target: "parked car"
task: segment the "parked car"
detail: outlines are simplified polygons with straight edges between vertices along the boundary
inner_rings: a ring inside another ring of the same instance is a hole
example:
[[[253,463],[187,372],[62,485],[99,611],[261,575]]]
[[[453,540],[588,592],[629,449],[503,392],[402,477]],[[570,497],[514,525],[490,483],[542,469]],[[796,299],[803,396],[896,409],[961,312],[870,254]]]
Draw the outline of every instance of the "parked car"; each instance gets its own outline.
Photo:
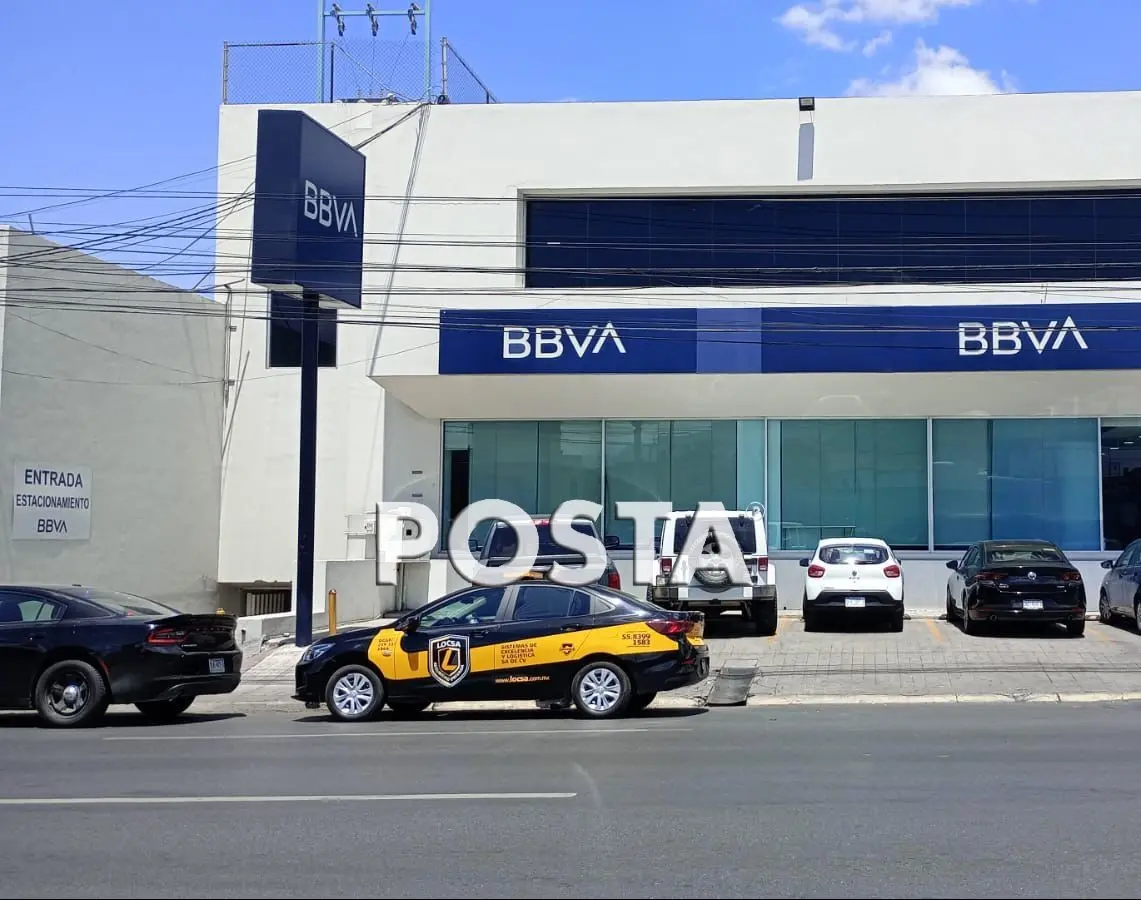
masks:
[[[806,569],[802,610],[806,631],[816,630],[823,615],[840,611],[887,616],[894,632],[903,631],[905,618],[904,576],[902,564],[885,540],[871,538],[840,538],[820,540],[813,555],[800,560],[800,565]]]
[[[1104,561],[1101,565],[1105,569],[1109,570],[1104,577],[1099,594],[1099,618],[1102,623],[1108,624],[1118,617],[1129,617],[1141,631],[1141,539],[1129,544],[1116,559]]]
[[[545,580],[555,563],[567,566],[583,566],[586,561],[581,553],[569,550],[558,544],[552,536],[549,517],[533,517],[532,522],[538,532],[538,552],[534,563],[523,580]],[[480,565],[489,568],[508,565],[518,550],[518,536],[514,528],[509,523],[498,521],[493,524],[484,543],[473,547]],[[593,537],[601,542],[606,552],[618,546],[619,540],[616,536],[601,537],[592,522],[583,519],[572,522],[573,530]],[[598,580],[599,584],[615,590],[621,590],[621,580],[619,571],[607,552],[605,571]]]
[[[1080,572],[1055,543],[1039,540],[990,540],[971,545],[960,560],[947,561],[947,566],[953,573],[948,577],[946,604],[948,621],[959,620],[965,633],[973,633],[984,622],[1042,622],[1063,623],[1069,634],[1077,637],[1085,633],[1086,593]]]
[[[694,510],[673,512],[665,519],[660,539],[655,582],[647,588],[647,600],[667,609],[699,609],[709,616],[716,616],[726,609],[738,608],[744,617],[752,622],[758,635],[776,634],[778,618],[776,575],[768,557],[767,534],[763,509],[728,511],[729,521],[748,570],[748,582],[735,584],[726,568],[695,569],[681,584],[671,584],[671,576],[684,549],[695,514]],[[719,556],[721,550],[710,530],[703,549],[702,557]]]
[[[187,710],[198,695],[231,693],[240,683],[243,654],[235,641],[236,617],[219,614],[184,614],[155,601],[122,592],[83,587],[11,584],[0,586],[0,709],[34,709],[43,721],[54,726],[83,726],[98,722],[110,704],[133,704],[150,720],[169,721]]]
[[[709,650],[703,639],[704,619],[700,612],[672,612],[603,586],[570,587],[547,581],[529,581],[494,587],[473,587],[457,591],[402,616],[390,625],[346,631],[312,643],[296,666],[294,699],[313,709],[324,703],[335,718],[352,722],[371,718],[385,706],[402,715],[418,714],[434,702],[543,700],[559,706],[574,704],[582,714],[592,718],[609,718],[645,709],[659,693],[703,681],[709,674]]]

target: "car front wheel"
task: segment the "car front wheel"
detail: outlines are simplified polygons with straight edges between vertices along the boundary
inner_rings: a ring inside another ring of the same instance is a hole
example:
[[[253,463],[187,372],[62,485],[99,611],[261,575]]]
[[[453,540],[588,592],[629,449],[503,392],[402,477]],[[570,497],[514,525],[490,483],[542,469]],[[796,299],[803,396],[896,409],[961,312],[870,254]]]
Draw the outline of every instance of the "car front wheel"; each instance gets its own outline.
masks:
[[[330,678],[326,688],[325,697],[327,708],[334,717],[343,721],[359,721],[371,718],[380,711],[385,702],[385,690],[379,675],[369,667],[358,664],[351,664],[338,669]]]
[[[34,696],[34,705],[41,718],[50,725],[58,727],[81,727],[92,724],[100,718],[109,704],[109,695],[101,674],[91,664],[81,660],[64,660],[49,666],[37,681]]]

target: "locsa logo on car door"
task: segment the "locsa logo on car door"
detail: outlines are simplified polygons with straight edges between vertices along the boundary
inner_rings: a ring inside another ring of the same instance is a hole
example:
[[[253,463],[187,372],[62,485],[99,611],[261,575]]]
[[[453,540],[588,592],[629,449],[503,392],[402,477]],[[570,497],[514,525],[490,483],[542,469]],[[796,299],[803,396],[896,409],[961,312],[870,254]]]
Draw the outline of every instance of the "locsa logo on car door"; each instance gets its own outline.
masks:
[[[461,682],[470,671],[470,642],[466,635],[446,635],[430,639],[428,647],[428,666],[430,675],[444,687],[453,687]]]

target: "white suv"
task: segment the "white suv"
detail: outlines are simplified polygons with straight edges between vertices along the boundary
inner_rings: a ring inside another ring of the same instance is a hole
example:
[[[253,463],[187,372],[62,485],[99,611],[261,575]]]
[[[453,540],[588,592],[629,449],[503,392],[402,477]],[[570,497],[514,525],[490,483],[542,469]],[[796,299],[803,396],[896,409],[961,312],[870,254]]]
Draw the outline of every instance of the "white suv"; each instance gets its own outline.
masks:
[[[647,599],[667,609],[695,609],[703,611],[707,617],[715,617],[726,609],[739,608],[760,635],[774,635],[777,630],[778,613],[775,569],[770,566],[764,510],[752,507],[747,510],[730,510],[726,512],[747,568],[748,583],[734,583],[729,569],[697,568],[683,583],[671,584],[671,578],[684,549],[695,511],[674,511],[665,520],[661,536],[654,584],[647,588]],[[721,554],[711,529],[702,553],[703,559]]]
[[[885,541],[871,538],[821,539],[813,556],[800,561],[800,566],[807,568],[802,609],[806,631],[815,630],[822,615],[832,611],[846,610],[889,616],[893,631],[903,631],[905,612],[903,568],[900,561]]]

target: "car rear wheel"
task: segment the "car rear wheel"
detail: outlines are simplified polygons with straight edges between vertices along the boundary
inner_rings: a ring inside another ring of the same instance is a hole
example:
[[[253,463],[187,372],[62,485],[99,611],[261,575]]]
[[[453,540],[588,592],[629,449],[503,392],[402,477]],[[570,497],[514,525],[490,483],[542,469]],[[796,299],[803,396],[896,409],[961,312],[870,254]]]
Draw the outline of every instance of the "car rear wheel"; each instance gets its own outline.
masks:
[[[902,609],[892,612],[890,626],[892,632],[901,632],[904,630],[905,616],[905,611]]]
[[[750,611],[756,633],[763,636],[771,636],[776,634],[778,627],[778,614],[776,601],[753,602]]]
[[[1066,630],[1070,637],[1079,637],[1083,635],[1085,630],[1086,622],[1084,619],[1072,621],[1066,623]]]
[[[195,697],[179,697],[170,700],[148,701],[135,704],[140,713],[147,719],[151,721],[170,721],[177,718],[189,708],[194,701]]]
[[[58,727],[81,727],[92,724],[102,716],[109,704],[109,695],[101,674],[90,664],[82,660],[64,660],[49,666],[41,675],[37,682],[34,694],[34,705],[41,718],[50,725]]]
[[[343,721],[359,721],[369,719],[379,712],[385,702],[385,690],[380,677],[369,667],[358,664],[351,664],[338,669],[330,678],[325,691],[326,706],[334,717]]]
[[[572,699],[580,712],[593,718],[605,718],[619,716],[629,707],[633,696],[632,684],[628,676],[620,666],[606,661],[597,661],[586,664],[576,675],[572,684]]]

